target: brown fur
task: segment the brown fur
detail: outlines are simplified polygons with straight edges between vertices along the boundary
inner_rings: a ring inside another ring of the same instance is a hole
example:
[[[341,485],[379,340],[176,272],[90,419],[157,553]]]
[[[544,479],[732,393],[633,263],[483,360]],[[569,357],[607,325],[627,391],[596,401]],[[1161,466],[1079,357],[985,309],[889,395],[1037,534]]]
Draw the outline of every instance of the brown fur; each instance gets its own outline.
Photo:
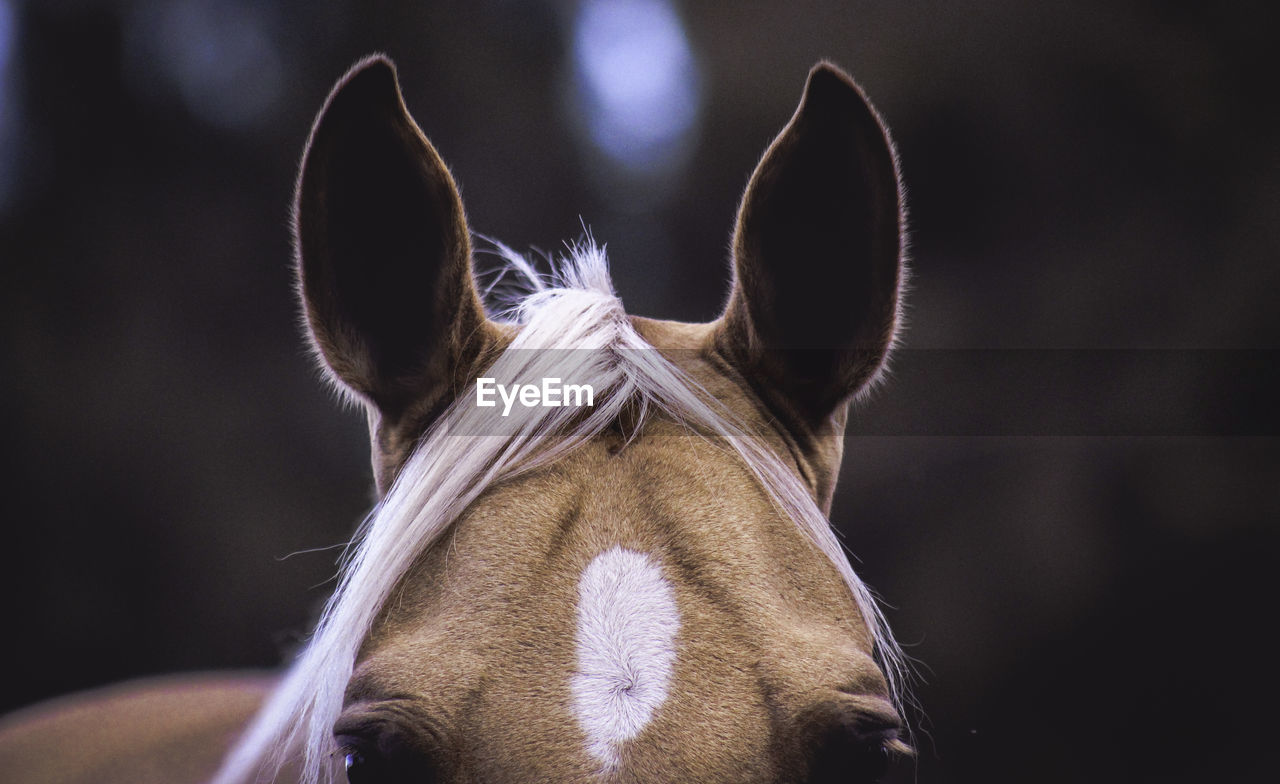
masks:
[[[874,774],[887,750],[902,750],[899,719],[875,659],[867,623],[837,570],[775,506],[734,453],[653,417],[636,433],[624,423],[549,467],[489,489],[406,574],[363,643],[334,734],[392,780],[452,782],[824,782]],[[838,476],[846,402],[875,377],[893,341],[901,277],[900,195],[892,148],[878,117],[848,76],[824,63],[812,70],[800,108],[758,166],[744,197],[734,236],[734,287],[723,318],[703,326],[632,318],[640,334],[771,445],[826,511]],[[316,121],[300,173],[296,206],[299,289],[313,345],[336,381],[367,405],[378,490],[385,493],[434,419],[512,338],[513,328],[486,320],[472,279],[467,225],[454,179],[405,109],[391,62],[370,57],[341,80]],[[576,581],[595,554],[616,545],[652,555],[673,587],[682,622],[671,692],[641,736],[626,745],[620,770],[600,778],[575,724],[568,677],[574,672]],[[185,769],[130,780],[184,782],[204,770],[257,700],[258,691],[232,686],[189,692],[182,710],[172,689],[90,701],[11,725],[0,737],[0,756],[31,743],[36,756],[59,760],[58,750],[100,736],[81,716],[124,717],[125,737],[102,735],[110,760],[182,757]],[[115,781],[81,769],[66,776],[26,754],[23,781]],[[164,705],[157,714],[140,716],[137,705]]]
[[[431,750],[452,782],[587,781],[594,770],[572,726],[567,674],[575,668],[573,614],[577,577],[595,554],[615,544],[653,554],[670,570],[687,635],[682,635],[673,692],[655,722],[629,751],[626,766],[640,781],[791,782],[805,769],[806,722],[823,703],[856,705],[872,736],[898,726],[882,677],[872,659],[865,625],[839,577],[754,487],[747,470],[719,448],[658,423],[623,450],[605,438],[529,479],[494,490],[454,527],[447,541],[426,555],[403,585],[362,654],[339,728],[362,727],[391,708],[399,721],[433,726],[439,744]],[[701,365],[686,358],[684,367],[721,399],[750,414],[747,394],[716,372],[710,356]],[[647,337],[706,338],[709,328],[651,324],[642,325]],[[767,427],[758,414],[750,424]]]

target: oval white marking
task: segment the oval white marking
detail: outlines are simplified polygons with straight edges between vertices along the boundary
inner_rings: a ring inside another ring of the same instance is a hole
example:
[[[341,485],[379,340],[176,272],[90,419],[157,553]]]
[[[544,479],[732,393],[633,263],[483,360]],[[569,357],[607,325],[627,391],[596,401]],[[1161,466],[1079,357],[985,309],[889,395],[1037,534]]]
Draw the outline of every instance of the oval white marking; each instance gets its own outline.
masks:
[[[577,718],[588,739],[588,750],[608,771],[618,767],[621,744],[639,735],[666,697],[676,654],[674,642],[680,623],[673,590],[657,564],[643,554],[617,546],[595,557],[582,573],[578,588],[577,627],[577,668],[571,683]]]

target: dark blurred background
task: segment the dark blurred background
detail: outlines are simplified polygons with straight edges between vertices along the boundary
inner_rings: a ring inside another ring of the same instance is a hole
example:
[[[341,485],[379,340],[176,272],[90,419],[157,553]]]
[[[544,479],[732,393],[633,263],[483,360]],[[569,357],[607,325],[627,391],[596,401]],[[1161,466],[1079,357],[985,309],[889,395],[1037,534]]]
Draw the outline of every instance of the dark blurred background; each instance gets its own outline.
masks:
[[[364,422],[324,391],[302,347],[291,290],[288,209],[297,161],[312,118],[334,80],[362,54],[384,50],[398,62],[408,104],[461,181],[473,228],[519,248],[556,249],[588,225],[609,248],[619,290],[633,313],[691,320],[713,318],[726,288],[725,250],[738,195],[761,151],[794,109],[808,66],[828,56],[860,80],[894,130],[909,191],[914,269],[909,326],[893,380],[856,413],[834,517],[920,668],[917,764],[897,771],[900,782],[1259,781],[1272,769],[1274,626],[1280,485],[1274,368],[1279,343],[1280,109],[1269,64],[1280,36],[1273,3],[1115,2],[674,3],[663,0],[388,2],[345,0],[0,0],[0,399],[7,417],[3,498],[6,674],[0,678],[0,711],[133,676],[198,669],[277,666],[295,646],[326,593],[337,550],[283,556],[345,541],[371,500]]]

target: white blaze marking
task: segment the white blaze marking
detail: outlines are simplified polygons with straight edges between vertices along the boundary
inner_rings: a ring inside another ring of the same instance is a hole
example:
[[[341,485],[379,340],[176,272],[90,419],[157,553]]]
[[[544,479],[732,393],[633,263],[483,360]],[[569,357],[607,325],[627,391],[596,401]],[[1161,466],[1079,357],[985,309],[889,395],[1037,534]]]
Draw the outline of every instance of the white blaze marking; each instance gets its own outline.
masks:
[[[674,644],[680,623],[673,590],[657,564],[644,554],[615,547],[595,557],[582,574],[578,587],[576,669],[571,685],[578,722],[588,737],[588,751],[609,770],[617,768],[621,744],[639,735],[667,695],[676,654]]]

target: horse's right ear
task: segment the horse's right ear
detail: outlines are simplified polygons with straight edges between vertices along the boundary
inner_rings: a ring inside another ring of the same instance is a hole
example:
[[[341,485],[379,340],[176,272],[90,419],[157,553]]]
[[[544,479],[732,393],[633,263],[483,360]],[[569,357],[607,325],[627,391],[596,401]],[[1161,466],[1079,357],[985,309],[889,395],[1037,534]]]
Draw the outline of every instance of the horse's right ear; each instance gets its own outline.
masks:
[[[405,108],[393,63],[376,55],[357,64],[335,86],[311,130],[297,185],[294,226],[299,290],[309,331],[320,357],[340,383],[385,415],[395,416],[410,404],[443,400],[455,385],[455,378],[492,336],[492,325],[487,321],[472,277],[469,234],[458,190],[447,168]]]

